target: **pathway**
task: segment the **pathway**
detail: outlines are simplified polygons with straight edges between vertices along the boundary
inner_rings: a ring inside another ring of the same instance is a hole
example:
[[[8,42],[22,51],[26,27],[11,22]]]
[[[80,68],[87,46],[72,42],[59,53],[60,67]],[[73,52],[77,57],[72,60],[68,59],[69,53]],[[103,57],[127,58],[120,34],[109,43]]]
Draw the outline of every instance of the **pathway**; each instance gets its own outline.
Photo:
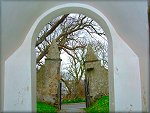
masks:
[[[86,108],[86,106],[84,102],[80,103],[74,103],[66,104],[62,104],[62,109],[57,113],[84,113],[86,112],[82,109],[85,108]]]

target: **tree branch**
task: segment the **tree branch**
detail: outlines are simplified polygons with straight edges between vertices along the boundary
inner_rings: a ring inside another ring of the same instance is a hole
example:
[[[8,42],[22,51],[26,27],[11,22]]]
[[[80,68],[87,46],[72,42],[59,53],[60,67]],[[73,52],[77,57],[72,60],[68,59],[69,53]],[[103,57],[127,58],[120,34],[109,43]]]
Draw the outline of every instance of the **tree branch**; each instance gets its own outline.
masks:
[[[69,14],[65,14],[67,15],[62,16],[62,18],[55,23],[49,31],[42,35],[40,39],[36,42],[36,46],[37,46],[43,42],[48,35],[49,35],[61,24]]]

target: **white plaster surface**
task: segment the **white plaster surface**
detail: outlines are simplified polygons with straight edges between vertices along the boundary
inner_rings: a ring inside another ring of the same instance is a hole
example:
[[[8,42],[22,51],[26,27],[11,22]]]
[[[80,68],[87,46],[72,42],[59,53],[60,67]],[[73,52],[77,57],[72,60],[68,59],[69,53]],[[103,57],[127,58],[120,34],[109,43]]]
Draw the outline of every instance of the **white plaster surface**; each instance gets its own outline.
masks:
[[[31,74],[33,70],[33,72],[35,72],[33,68],[31,66],[31,40],[27,40],[30,38],[27,38],[21,46],[21,47],[16,50],[13,55],[10,56],[5,62],[5,69],[4,94],[4,111],[7,112],[29,112],[33,111],[32,107],[33,109],[32,101],[37,98],[32,98],[33,95],[36,96],[35,93],[36,88],[35,85],[32,86],[31,82],[35,83],[35,79],[34,80],[33,82],[32,78],[33,75],[34,77],[36,76]],[[31,36],[29,31],[29,35],[27,35],[27,37]],[[33,86],[34,88],[33,92],[32,90],[31,92]],[[34,102],[34,107],[36,106]],[[34,61],[33,62],[34,64]]]
[[[141,1],[132,1],[114,2],[110,1],[82,2],[79,1],[78,3],[84,3],[88,5],[79,4],[75,4],[70,2],[72,4],[61,5],[64,3],[68,3],[68,1],[64,2],[56,1],[51,2],[45,1],[41,1],[37,2],[33,1],[28,2],[8,1],[2,1],[2,9],[1,13],[2,17],[2,38],[1,42],[2,50],[2,63],[1,65],[3,69],[1,73],[2,77],[1,84],[1,92],[5,92],[1,96],[4,111],[35,111],[36,103],[36,86],[35,55],[34,51],[35,39],[41,29],[47,22],[60,15],[66,13],[74,12],[81,13],[93,18],[95,20],[102,26],[108,38],[110,43],[109,47],[109,63],[112,64],[109,70],[110,70],[110,92],[112,92],[110,99],[112,103],[110,104],[111,110],[120,111],[131,111],[129,110],[138,111],[148,111],[148,44],[148,39],[147,16],[147,4],[146,0]],[[143,97],[146,98],[147,101],[144,101]],[[110,41],[112,36],[112,42]],[[58,7],[51,8],[55,6]],[[88,6],[91,5],[92,7]],[[98,10],[94,9],[97,8]]]
[[[141,90],[140,71],[139,64],[139,60],[137,56],[128,46],[125,42],[116,35],[114,35],[113,38],[113,58],[114,66],[113,64],[114,72],[114,83],[115,107],[115,111],[122,112],[122,111],[129,112],[142,112],[142,107]]]

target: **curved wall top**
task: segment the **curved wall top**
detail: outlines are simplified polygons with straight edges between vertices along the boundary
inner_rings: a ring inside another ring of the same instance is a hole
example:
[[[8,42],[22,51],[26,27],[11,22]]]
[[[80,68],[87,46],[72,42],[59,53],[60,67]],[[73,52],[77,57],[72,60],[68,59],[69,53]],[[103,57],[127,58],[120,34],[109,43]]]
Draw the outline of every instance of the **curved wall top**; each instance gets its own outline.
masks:
[[[146,45],[149,45],[144,42],[148,42],[148,38],[142,38],[141,40],[141,37],[148,37],[147,25],[147,0],[138,1],[128,1],[124,0],[126,1],[77,1],[77,3],[86,4],[91,6],[94,7],[100,11],[107,17],[114,27],[117,32],[124,40],[128,42],[130,47],[134,49],[135,49],[137,54],[143,53],[143,49],[145,50],[148,46]],[[25,37],[32,25],[38,17],[50,8],[54,7],[58,5],[64,4],[69,2],[68,0],[56,1],[32,1],[28,2],[30,1],[2,1],[1,4],[1,20],[2,26],[1,28],[2,32],[1,43],[2,55],[2,59],[6,60],[22,43],[24,41]],[[72,12],[77,12],[80,10],[76,9]],[[62,10],[65,12],[69,12]],[[70,3],[72,3],[71,0]],[[136,38],[136,43],[135,41]]]
[[[91,18],[99,23],[100,26],[102,27],[109,39],[110,40],[111,40],[110,37],[111,37],[110,33],[110,29],[114,29],[111,24],[105,16],[100,11],[93,7],[92,6],[78,3],[69,3],[65,4],[59,5],[48,10],[39,17],[36,21],[33,26],[36,26],[35,33],[34,31],[33,38],[33,43],[35,46],[35,40],[39,33],[42,28],[51,20],[61,15],[71,13],[76,13],[83,14]],[[94,18],[93,16],[94,14]]]

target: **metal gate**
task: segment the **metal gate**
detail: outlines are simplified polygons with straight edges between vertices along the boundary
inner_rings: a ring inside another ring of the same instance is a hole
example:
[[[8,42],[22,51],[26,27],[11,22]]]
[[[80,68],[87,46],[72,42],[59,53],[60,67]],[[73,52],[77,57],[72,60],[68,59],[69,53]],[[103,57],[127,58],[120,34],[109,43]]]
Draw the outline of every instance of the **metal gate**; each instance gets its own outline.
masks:
[[[90,106],[91,102],[90,101],[90,95],[89,82],[89,78],[87,76],[84,81],[85,95],[86,104],[86,108]]]
[[[62,84],[63,83],[59,82],[58,93],[58,106],[59,110],[61,110],[61,106],[62,102],[61,103],[62,100],[62,96],[61,98],[62,92],[61,93]]]

